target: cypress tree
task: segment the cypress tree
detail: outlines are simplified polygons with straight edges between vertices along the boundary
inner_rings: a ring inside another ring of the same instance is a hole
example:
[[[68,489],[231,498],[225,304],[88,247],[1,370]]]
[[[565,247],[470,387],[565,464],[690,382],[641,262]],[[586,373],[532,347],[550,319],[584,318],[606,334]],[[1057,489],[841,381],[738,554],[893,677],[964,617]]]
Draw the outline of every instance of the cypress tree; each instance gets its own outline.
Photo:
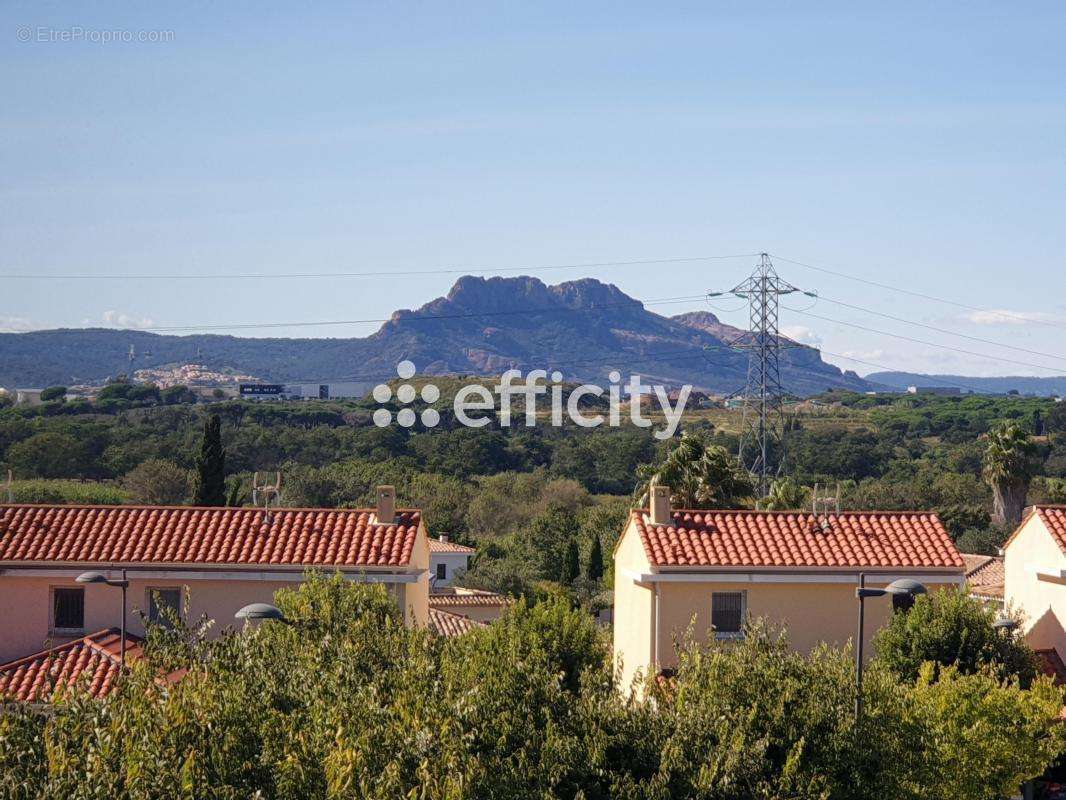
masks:
[[[586,571],[586,576],[593,581],[599,581],[603,576],[603,559],[601,542],[599,535],[594,535],[588,559]]]
[[[571,537],[568,544],[561,577],[561,583],[564,585],[571,585],[580,574],[579,553],[578,545],[576,539]]]
[[[194,504],[198,506],[225,506],[227,499],[225,476],[225,452],[222,446],[221,435],[221,421],[219,415],[214,415],[205,423],[203,440],[199,454],[196,459],[197,480]]]

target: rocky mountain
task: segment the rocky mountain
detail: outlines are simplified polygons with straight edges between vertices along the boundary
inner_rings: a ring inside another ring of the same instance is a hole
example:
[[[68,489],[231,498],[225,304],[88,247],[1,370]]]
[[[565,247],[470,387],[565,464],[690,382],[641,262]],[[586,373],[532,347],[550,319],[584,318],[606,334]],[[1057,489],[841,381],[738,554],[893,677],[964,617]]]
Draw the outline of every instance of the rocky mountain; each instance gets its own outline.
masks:
[[[671,386],[689,383],[698,388],[727,394],[743,386],[747,370],[747,353],[730,345],[746,339],[745,332],[723,323],[707,311],[668,317],[652,312],[614,286],[588,278],[550,286],[533,277],[460,277],[449,293],[414,310],[397,310],[377,332],[366,338],[334,339],[245,338],[214,335],[167,336],[138,331],[67,329],[0,335],[0,384],[9,388],[99,382],[128,369],[127,355],[131,345],[136,349],[136,369],[190,363],[253,374],[265,381],[382,380],[394,377],[396,364],[405,358],[414,362],[420,374],[498,374],[506,368],[560,370],[567,380],[604,381],[611,368]],[[837,387],[864,390],[870,386],[855,374],[823,362],[816,349],[794,344],[782,353],[781,373],[786,388],[800,395]]]

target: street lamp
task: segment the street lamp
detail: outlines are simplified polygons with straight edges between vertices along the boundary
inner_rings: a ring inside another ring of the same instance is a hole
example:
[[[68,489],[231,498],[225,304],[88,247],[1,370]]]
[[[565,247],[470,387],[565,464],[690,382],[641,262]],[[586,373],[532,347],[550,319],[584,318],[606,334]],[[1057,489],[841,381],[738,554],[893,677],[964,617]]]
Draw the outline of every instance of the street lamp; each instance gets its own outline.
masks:
[[[280,609],[273,605],[265,603],[252,603],[241,608],[234,615],[236,619],[247,620],[273,620],[283,622],[288,622]]]
[[[993,628],[1004,631],[1009,638],[1014,631],[1019,627],[1018,621],[1001,612],[992,623]]]
[[[76,577],[76,583],[83,584],[103,584],[121,589],[122,597],[120,653],[120,666],[124,668],[125,664],[126,644],[126,605],[127,591],[129,584],[126,571],[124,568],[121,572],[122,576],[121,580],[113,580],[106,577],[102,572],[85,572]]]
[[[854,714],[856,723],[862,714],[862,686],[863,664],[864,634],[864,600],[869,597],[880,597],[891,594],[895,598],[909,598],[913,603],[913,598],[919,595],[928,593],[926,587],[919,582],[909,579],[899,579],[891,583],[883,589],[865,587],[865,573],[860,573],[856,596],[859,601],[858,628],[856,646],[855,678],[856,684],[855,710]]]

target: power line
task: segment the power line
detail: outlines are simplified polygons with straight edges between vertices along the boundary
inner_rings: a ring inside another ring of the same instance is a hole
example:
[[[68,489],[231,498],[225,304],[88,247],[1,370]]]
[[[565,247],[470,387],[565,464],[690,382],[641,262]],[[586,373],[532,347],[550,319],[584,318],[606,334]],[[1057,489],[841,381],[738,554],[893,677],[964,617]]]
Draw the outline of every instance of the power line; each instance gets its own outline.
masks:
[[[500,272],[539,272],[557,270],[686,263],[753,257],[758,253],[616,261],[576,263],[549,265],[494,267],[451,267],[411,270],[388,270],[353,272],[254,273],[231,273],[193,274],[183,273],[161,274],[123,274],[119,273],[99,274],[77,273],[56,274],[38,273],[22,273],[0,274],[0,279],[35,280],[243,280],[326,278],[353,278],[394,277],[457,274],[484,274]]]
[[[928,346],[1002,362],[1014,365],[1062,373],[1060,369],[1013,360],[978,352],[963,349],[885,331],[871,328],[865,326],[836,319],[830,318],[804,311],[794,311],[794,312],[820,320],[843,325],[868,332],[891,337]]]
[[[1048,320],[1035,319],[1005,311],[975,306],[952,300],[863,278],[832,269],[790,259],[774,254],[774,258],[788,263],[883,289],[972,311],[989,314],[1003,318],[1029,323],[1034,323],[1059,328],[1066,328],[1066,324],[1059,323]]]
[[[892,315],[871,309],[837,300],[832,299],[819,295],[818,299],[824,301],[891,320],[919,327],[957,337],[995,346],[1052,359],[1066,361],[1066,357],[1006,344],[992,340],[982,338]],[[801,314],[808,309],[790,309]]]
[[[417,315],[413,314],[400,317],[398,321],[413,321],[475,318],[532,314],[581,313],[613,308],[629,308],[640,309],[647,305],[665,305],[690,302],[703,299],[704,295],[697,295],[662,298],[645,301],[633,300],[629,302],[594,304],[577,308],[565,308],[553,307],[514,309],[501,311],[467,312],[434,315],[430,314]],[[392,321],[395,317],[344,320],[255,323],[241,323],[216,325],[160,326],[145,327],[136,330],[143,332],[172,332],[251,329],[318,327],[376,323],[384,323]]]

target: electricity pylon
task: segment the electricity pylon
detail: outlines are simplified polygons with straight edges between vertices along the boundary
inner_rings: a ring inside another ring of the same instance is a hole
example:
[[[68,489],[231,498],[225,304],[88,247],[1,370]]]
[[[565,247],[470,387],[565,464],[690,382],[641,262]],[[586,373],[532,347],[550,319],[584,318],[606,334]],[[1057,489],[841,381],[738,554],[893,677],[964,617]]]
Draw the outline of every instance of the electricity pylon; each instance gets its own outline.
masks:
[[[778,329],[780,296],[795,293],[817,296],[787,283],[778,276],[767,253],[762,253],[758,264],[750,277],[727,292],[712,292],[707,296],[714,297],[729,294],[748,300],[750,320],[749,333],[733,342],[731,346],[749,351],[747,381],[742,394],[743,404],[742,432],[738,456],[755,479],[760,496],[767,495],[770,480],[780,472],[783,453],[784,425],[783,401],[784,393],[780,377],[780,350],[795,345],[781,342]]]

